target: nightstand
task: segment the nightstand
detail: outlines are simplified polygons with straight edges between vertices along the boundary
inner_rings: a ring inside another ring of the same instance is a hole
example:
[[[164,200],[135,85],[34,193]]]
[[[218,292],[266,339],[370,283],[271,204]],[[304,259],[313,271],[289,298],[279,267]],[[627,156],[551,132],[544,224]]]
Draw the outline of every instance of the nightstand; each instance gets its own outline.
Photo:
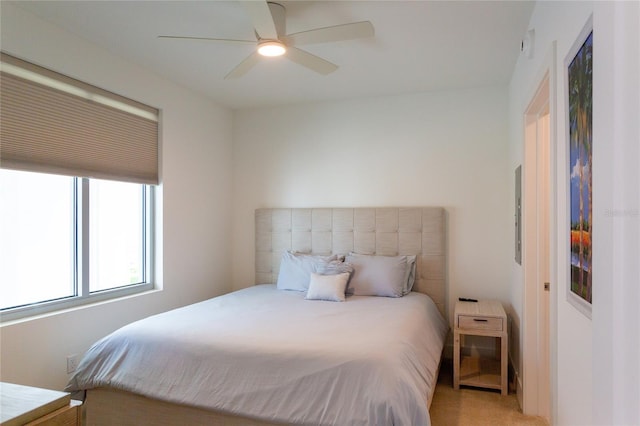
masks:
[[[501,390],[502,395],[508,395],[507,364],[508,355],[507,350],[508,346],[507,319],[503,306],[499,301],[491,300],[480,300],[476,302],[466,302],[458,301],[455,306],[454,321],[454,375],[453,379],[454,389],[459,389],[460,385],[488,388]],[[495,337],[496,341],[495,358],[487,358],[461,355],[461,350],[464,346],[464,335]]]
[[[81,424],[80,408],[81,402],[71,400],[69,393],[1,382],[0,387],[0,422],[1,426],[24,425],[30,426],[34,425],[77,426]]]

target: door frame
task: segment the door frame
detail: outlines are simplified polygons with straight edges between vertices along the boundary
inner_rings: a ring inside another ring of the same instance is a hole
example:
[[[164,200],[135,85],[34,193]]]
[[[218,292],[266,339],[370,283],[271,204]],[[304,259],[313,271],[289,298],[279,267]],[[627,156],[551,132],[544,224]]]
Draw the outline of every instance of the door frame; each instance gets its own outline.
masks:
[[[522,370],[522,388],[518,390],[524,414],[542,415],[549,418],[551,424],[555,424],[557,409],[557,302],[558,298],[557,257],[557,134],[556,130],[557,122],[556,43],[553,41],[550,51],[542,62],[542,69],[537,75],[534,88],[530,93],[523,117],[524,129],[523,164],[522,180],[523,190],[523,254],[522,263],[524,284],[522,306],[523,315]],[[548,294],[548,311],[545,311],[543,288],[543,280],[541,276],[540,241],[540,203],[538,199],[538,186],[540,177],[538,173],[540,150],[538,145],[540,118],[544,116],[548,110],[548,189],[546,210],[548,219],[548,251],[547,255],[549,280],[551,288]],[[540,371],[546,369],[548,373],[548,390],[544,389],[545,381],[540,380]],[[539,353],[541,339],[546,339],[548,354]],[[544,323],[548,324],[548,331],[544,331]],[[543,359],[546,354],[549,358]]]

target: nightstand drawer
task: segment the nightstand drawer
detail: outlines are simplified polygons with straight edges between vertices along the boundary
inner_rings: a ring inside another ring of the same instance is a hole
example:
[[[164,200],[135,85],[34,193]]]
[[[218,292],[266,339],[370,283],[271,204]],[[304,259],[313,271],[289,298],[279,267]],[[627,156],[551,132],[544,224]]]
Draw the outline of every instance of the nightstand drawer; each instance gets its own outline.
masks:
[[[458,328],[463,329],[484,330],[499,331],[503,331],[503,319],[494,317],[474,316],[458,315]]]

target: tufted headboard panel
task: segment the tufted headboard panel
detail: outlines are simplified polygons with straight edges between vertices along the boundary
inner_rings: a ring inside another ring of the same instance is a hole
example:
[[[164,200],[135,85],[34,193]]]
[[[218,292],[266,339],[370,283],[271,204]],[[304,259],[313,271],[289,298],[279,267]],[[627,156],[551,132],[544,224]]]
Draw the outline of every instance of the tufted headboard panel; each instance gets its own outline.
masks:
[[[257,209],[255,213],[255,283],[276,283],[283,251],[292,250],[320,255],[357,253],[394,256],[399,255],[417,255],[417,272],[413,291],[425,293],[433,299],[443,316],[445,316],[446,296],[446,229],[445,210],[440,207],[412,207],[408,208],[293,208]]]

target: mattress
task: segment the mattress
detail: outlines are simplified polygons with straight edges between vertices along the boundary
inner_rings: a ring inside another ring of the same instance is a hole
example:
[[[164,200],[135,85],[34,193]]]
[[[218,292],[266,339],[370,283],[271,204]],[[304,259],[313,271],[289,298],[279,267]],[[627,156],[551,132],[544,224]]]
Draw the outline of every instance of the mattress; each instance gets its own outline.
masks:
[[[426,295],[413,292],[401,298],[353,296],[342,302],[313,301],[304,299],[304,293],[279,290],[271,284],[256,286],[140,320],[120,329],[94,344],[82,359],[66,390],[77,391],[98,388],[112,388],[163,401],[273,422],[322,425],[355,424],[430,424],[426,399],[436,384],[438,367],[448,327],[432,300]]]

